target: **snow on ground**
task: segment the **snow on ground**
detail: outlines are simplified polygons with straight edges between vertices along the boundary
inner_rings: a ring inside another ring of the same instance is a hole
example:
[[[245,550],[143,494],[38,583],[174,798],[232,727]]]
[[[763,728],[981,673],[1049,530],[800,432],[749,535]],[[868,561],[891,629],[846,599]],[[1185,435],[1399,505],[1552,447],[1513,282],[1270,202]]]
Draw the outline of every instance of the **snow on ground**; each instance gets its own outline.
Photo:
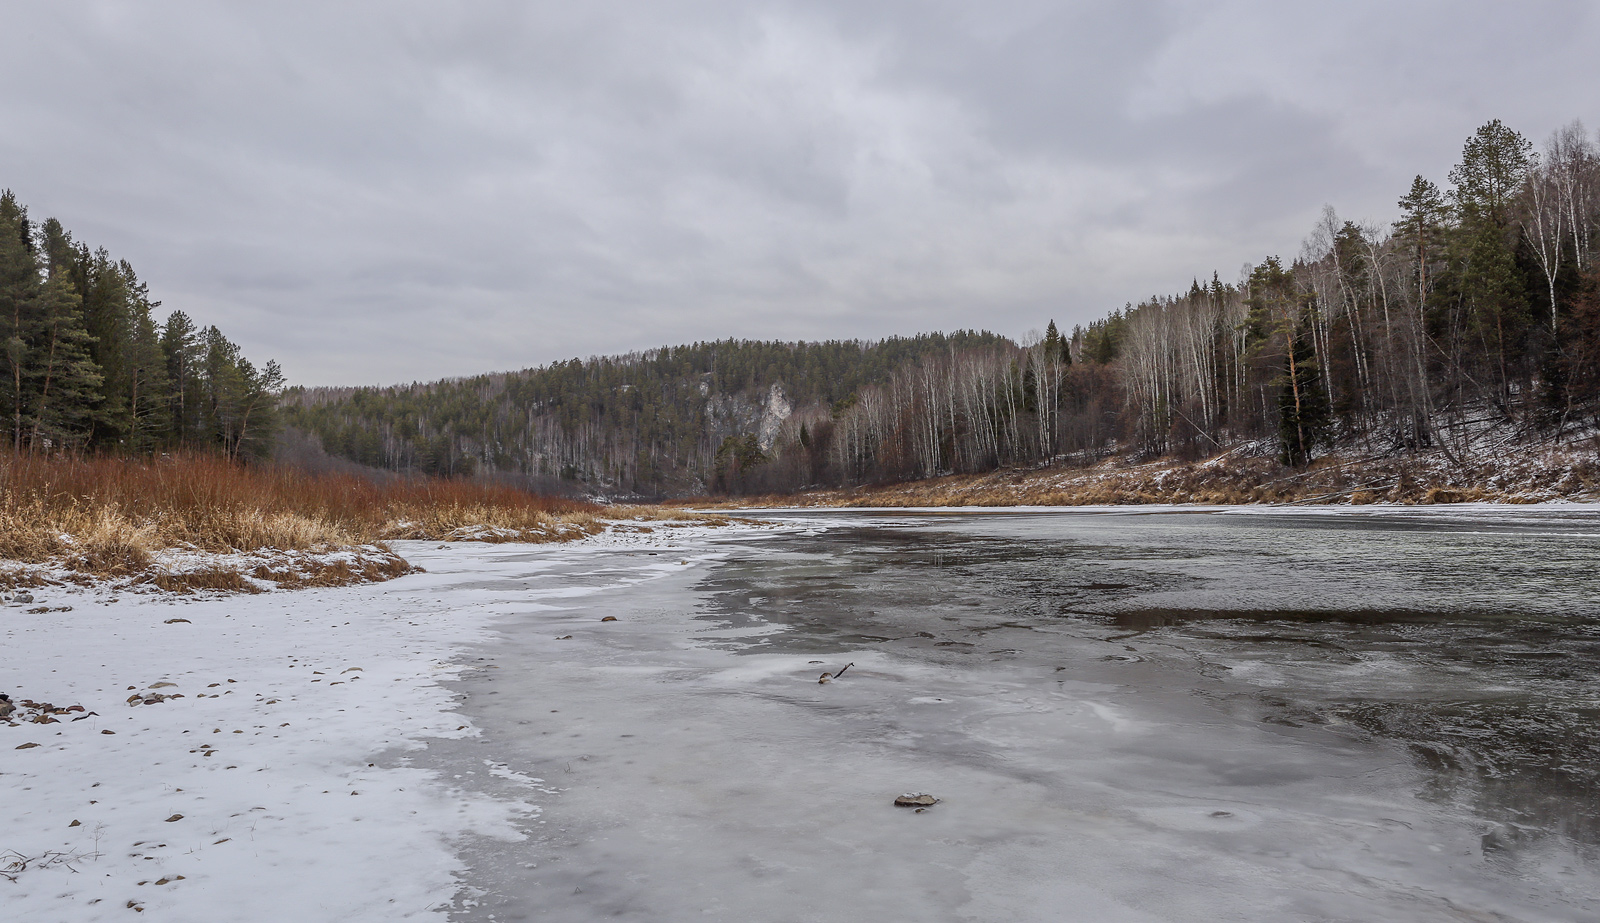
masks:
[[[479,731],[453,712],[454,698],[439,684],[467,668],[456,660],[510,604],[525,612],[606,587],[506,593],[471,587],[472,563],[485,546],[395,543],[451,563],[449,576],[417,574],[381,584],[209,597],[128,594],[110,588],[48,587],[32,590],[34,602],[0,607],[0,689],[15,700],[85,708],[52,716],[53,723],[0,724],[0,903],[7,921],[128,920],[134,910],[158,919],[208,921],[352,921],[427,918],[453,900],[461,867],[453,845],[466,834],[520,840],[514,821],[539,812],[539,805],[470,793],[406,757],[431,738],[471,738]],[[717,529],[692,525],[607,535],[566,546],[525,546],[535,562],[639,545],[673,551],[617,580],[641,580],[704,560],[678,554]]]
[[[223,552],[206,551],[188,544],[155,552],[146,568],[131,574],[96,580],[61,560],[40,564],[28,564],[0,559],[0,580],[19,587],[22,594],[35,595],[30,588],[39,584],[93,587],[100,598],[127,593],[160,593],[175,589],[226,589],[230,591],[257,592],[309,584],[326,586],[379,581],[407,572],[407,563],[394,552],[380,545],[361,545],[325,550],[288,550],[269,548]],[[63,542],[71,546],[72,536],[62,535]],[[13,594],[5,593],[8,602]]]

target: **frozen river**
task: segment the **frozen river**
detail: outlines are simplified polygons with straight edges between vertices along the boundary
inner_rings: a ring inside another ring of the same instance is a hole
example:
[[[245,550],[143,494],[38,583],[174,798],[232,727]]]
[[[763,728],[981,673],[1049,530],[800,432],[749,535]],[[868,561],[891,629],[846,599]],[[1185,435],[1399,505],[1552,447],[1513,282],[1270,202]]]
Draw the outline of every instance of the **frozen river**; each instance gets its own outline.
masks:
[[[813,921],[1600,920],[1600,517],[1592,508],[1485,511],[1146,511],[770,514],[784,528],[703,540],[684,548],[560,553],[496,545],[461,584],[512,604],[455,688],[482,738],[434,742],[417,759],[472,790],[537,806],[522,822],[527,840],[467,842],[469,895],[452,920]],[[930,792],[942,802],[921,813],[891,805],[906,791]]]

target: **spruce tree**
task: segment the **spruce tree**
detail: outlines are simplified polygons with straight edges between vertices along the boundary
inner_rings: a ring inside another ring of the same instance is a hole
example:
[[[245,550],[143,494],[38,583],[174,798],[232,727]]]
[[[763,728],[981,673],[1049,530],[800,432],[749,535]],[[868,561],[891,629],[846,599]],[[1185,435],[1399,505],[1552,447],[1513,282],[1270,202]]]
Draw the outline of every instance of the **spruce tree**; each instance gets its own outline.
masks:
[[[1048,323],[1043,342],[1046,359],[1059,362],[1064,365],[1070,365],[1072,361],[1068,341],[1061,336],[1057,327],[1052,318]]]
[[[129,423],[128,448],[141,453],[153,450],[170,431],[169,404],[170,399],[166,357],[161,346],[161,340],[147,303],[140,303],[132,319],[131,333],[126,351],[129,399]]]
[[[1303,330],[1291,322],[1285,361],[1283,385],[1279,397],[1279,434],[1281,446],[1281,459],[1285,465],[1299,467],[1309,463],[1315,450],[1327,442],[1330,433],[1331,411],[1309,330]]]
[[[165,362],[165,375],[167,383],[167,405],[168,443],[174,445],[188,445],[198,437],[201,403],[196,331],[193,321],[182,311],[174,311],[166,319],[160,335],[160,346]]]
[[[85,247],[80,256],[83,281],[79,290],[83,298],[83,315],[86,328],[93,338],[91,357],[102,371],[104,382],[95,407],[93,436],[97,444],[109,447],[123,445],[132,427],[130,401],[131,378],[125,353],[129,345],[131,320],[129,280],[122,271],[125,265],[113,262],[103,248],[90,255]]]

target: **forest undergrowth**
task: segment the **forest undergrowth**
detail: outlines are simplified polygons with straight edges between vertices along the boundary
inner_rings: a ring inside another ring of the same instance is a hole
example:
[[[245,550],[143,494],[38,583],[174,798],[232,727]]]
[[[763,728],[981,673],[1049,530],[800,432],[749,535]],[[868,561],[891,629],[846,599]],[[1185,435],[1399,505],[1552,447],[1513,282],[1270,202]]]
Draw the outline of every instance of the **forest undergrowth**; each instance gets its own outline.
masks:
[[[347,474],[309,474],[287,468],[246,465],[199,453],[138,460],[134,458],[0,454],[0,589],[14,589],[61,581],[88,583],[109,580],[128,586],[174,590],[258,591],[272,587],[322,586],[383,580],[414,571],[386,542],[414,540],[548,543],[571,541],[612,529],[650,529],[649,522],[724,523],[727,517],[666,507],[615,506],[537,495],[511,487],[470,481],[421,478],[376,482]]]

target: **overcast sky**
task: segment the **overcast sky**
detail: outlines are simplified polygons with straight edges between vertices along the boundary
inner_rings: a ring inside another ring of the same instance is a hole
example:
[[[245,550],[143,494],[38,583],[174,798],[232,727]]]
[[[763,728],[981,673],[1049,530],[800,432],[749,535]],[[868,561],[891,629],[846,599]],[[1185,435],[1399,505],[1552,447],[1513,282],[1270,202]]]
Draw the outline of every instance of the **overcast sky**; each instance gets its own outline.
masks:
[[[81,240],[130,261],[165,305],[222,327],[254,359],[278,358],[295,384],[386,383],[466,374],[727,336],[769,339],[867,338],[974,327],[1019,337],[1052,318],[1069,327],[1217,270],[1231,282],[1244,262],[1296,252],[1325,202],[1348,218],[1387,220],[1417,172],[1441,182],[1474,127],[1496,116],[1537,142],[1574,117],[1600,124],[1600,4],[1594,0],[1407,2],[940,2],[933,0],[449,3],[144,3],[17,2],[0,5],[0,178],[38,218],[56,216]]]

